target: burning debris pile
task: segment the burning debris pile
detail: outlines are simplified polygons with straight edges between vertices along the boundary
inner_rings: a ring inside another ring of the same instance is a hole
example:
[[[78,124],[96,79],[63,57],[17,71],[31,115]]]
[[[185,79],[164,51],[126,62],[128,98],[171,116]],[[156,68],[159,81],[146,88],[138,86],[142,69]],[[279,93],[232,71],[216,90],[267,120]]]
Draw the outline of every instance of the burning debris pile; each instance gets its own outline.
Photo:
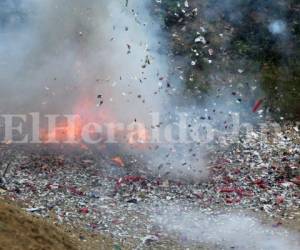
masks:
[[[200,228],[193,229],[188,220],[179,222],[180,231],[175,221],[171,223],[164,211],[170,209],[174,213],[176,206],[185,211],[182,213],[201,222],[205,214],[228,214],[223,219],[228,216],[231,229],[239,228],[241,234],[251,234],[258,241],[257,246],[264,246],[267,235],[258,233],[262,230],[279,231],[271,237],[282,243],[273,245],[273,249],[284,249],[281,245],[291,237],[281,233],[284,228],[299,229],[299,185],[300,175],[299,171],[300,137],[296,127],[287,126],[284,133],[266,133],[258,130],[247,137],[241,137],[240,141],[233,146],[210,152],[210,180],[204,183],[194,184],[175,182],[171,180],[146,176],[141,172],[126,169],[132,162],[120,156],[110,159],[99,158],[92,150],[79,148],[51,149],[44,146],[35,149],[31,149],[6,145],[2,149],[10,166],[1,189],[1,196],[13,200],[26,204],[28,212],[53,219],[58,223],[83,228],[94,233],[103,233],[112,235],[114,239],[131,244],[132,248],[142,244],[153,244],[158,247],[171,242],[175,244],[195,244],[210,245],[212,240],[209,234],[229,240],[225,234],[226,222],[223,228],[214,222],[204,222],[207,228],[207,238],[203,237],[197,241]],[[239,226],[245,218],[235,215],[231,218],[230,214],[242,210],[248,217],[251,224],[253,214],[266,225],[260,226],[255,221],[253,226],[243,228]],[[241,247],[239,237],[233,237],[229,243],[215,242],[220,247]]]
[[[0,196],[24,204],[28,213],[50,219],[69,228],[81,228],[93,234],[105,234],[133,249],[181,249],[187,247],[214,249],[296,249],[299,243],[300,203],[299,191],[300,181],[300,143],[299,126],[285,121],[286,109],[272,104],[272,97],[260,87],[268,76],[267,69],[275,66],[268,61],[271,52],[275,53],[277,59],[287,59],[291,53],[283,53],[280,46],[290,44],[290,49],[297,47],[296,36],[291,36],[290,20],[284,18],[271,8],[272,16],[266,19],[268,8],[264,1],[239,2],[202,0],[159,1],[119,0],[109,2],[73,0],[31,0],[0,3],[7,11],[0,13],[4,46],[0,45],[0,56],[3,60],[0,72],[0,95],[1,113],[19,113],[20,127],[13,122],[13,115],[0,116],[0,136],[4,135],[5,143],[1,144],[2,176],[0,180]],[[292,5],[293,13],[298,13],[297,4],[279,0],[275,7],[287,11]],[[5,135],[12,130],[32,143],[17,145],[13,134]],[[254,54],[245,41],[244,24],[255,49]],[[270,116],[275,113],[280,114],[281,124],[274,123]],[[21,129],[32,129],[30,136],[23,136]],[[252,20],[248,26],[239,10]],[[257,49],[264,41],[264,33],[268,39],[266,47]],[[293,71],[291,87],[299,79]],[[253,22],[260,33],[253,37]],[[275,67],[285,70],[279,60]],[[276,86],[276,96],[284,99]],[[24,124],[28,115],[32,124]],[[46,120],[34,119],[42,115]],[[58,117],[68,118],[57,122]],[[115,250],[122,247],[116,243]]]

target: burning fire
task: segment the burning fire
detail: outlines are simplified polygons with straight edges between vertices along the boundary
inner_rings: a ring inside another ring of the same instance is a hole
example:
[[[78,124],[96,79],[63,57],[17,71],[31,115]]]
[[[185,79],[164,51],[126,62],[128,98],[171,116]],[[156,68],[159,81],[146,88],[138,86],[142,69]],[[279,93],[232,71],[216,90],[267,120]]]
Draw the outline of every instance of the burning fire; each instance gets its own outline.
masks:
[[[74,109],[74,113],[77,117],[77,119],[74,119],[62,121],[57,121],[55,127],[46,129],[41,129],[40,134],[41,139],[44,143],[55,142],[57,141],[62,142],[70,140],[80,142],[84,126],[89,123],[94,122],[101,123],[109,119],[107,113],[103,110],[100,111],[95,109],[96,107],[94,103],[88,98],[84,98],[78,102]],[[91,127],[89,133],[95,133],[96,131]]]
[[[58,121],[57,120],[55,124],[51,124],[55,126],[47,129],[40,129],[40,137],[42,142],[46,143],[67,142],[71,143],[71,141],[78,143],[82,141],[83,130],[87,124],[95,123],[100,125],[106,123],[110,123],[110,129],[113,130],[114,135],[118,138],[127,138],[124,142],[132,146],[140,148],[142,144],[145,144],[150,141],[150,136],[148,131],[143,124],[139,123],[135,123],[126,130],[121,130],[117,127],[117,123],[112,116],[112,112],[108,112],[108,109],[103,107],[97,107],[95,103],[89,98],[84,98],[74,107],[74,112],[76,115],[76,119],[66,119]],[[96,129],[92,126],[88,128],[88,133],[92,136],[97,135]]]
[[[60,122],[53,130],[49,131],[45,129],[42,129],[40,135],[41,133],[41,140],[45,143],[49,143],[59,141],[59,142],[63,141],[67,141],[71,138],[76,141],[80,138],[81,132],[81,124],[80,122],[71,124],[66,122]]]
[[[118,166],[120,167],[124,167],[125,165],[125,164],[122,158],[118,156],[115,157],[111,159],[113,163],[114,163]]]

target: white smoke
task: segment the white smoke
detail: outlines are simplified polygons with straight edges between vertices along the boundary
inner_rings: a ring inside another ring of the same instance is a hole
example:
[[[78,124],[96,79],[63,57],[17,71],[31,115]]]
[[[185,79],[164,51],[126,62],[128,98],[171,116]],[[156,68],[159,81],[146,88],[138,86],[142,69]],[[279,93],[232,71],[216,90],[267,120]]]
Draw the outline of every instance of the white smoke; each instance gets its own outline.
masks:
[[[281,20],[275,20],[270,23],[268,27],[270,32],[275,35],[285,34],[287,31],[287,25],[285,21]]]
[[[151,16],[149,6],[152,1],[126,0],[103,1],[93,0],[88,1],[80,0],[30,0],[17,2],[3,6],[7,10],[8,16],[0,34],[2,41],[0,48],[1,67],[0,72],[0,102],[1,112],[26,113],[32,112],[55,113],[72,113],[78,111],[73,108],[80,106],[80,112],[102,118],[107,122],[130,123],[139,122],[145,124],[147,129],[151,130],[153,126],[150,121],[151,113],[158,113],[163,117],[174,113],[175,109],[171,104],[170,89],[167,85],[169,69],[166,42],[159,22]],[[204,171],[199,171],[203,166],[199,150],[197,150],[198,157],[188,158],[188,145],[180,146],[176,151],[172,145],[163,145],[157,150],[140,152],[148,159],[152,159],[148,163],[154,170],[164,163],[163,173],[173,173],[177,176],[185,176],[185,172],[189,172],[188,176],[202,176]],[[101,95],[103,104],[97,108],[99,94]],[[92,103],[92,106],[85,107],[85,102]],[[166,154],[170,155],[169,159],[164,158]]]
[[[251,250],[255,249],[266,250],[272,249],[277,250],[286,250],[284,249],[294,250],[298,249],[300,241],[297,235],[284,229],[274,228],[270,226],[262,224],[259,220],[255,218],[242,213],[216,214],[209,214],[205,212],[181,208],[176,207],[162,209],[161,214],[153,217],[155,223],[161,227],[162,229],[167,231],[168,235],[175,235],[185,240],[187,242],[181,242],[184,244],[195,243],[199,245],[208,246],[214,249],[230,249]]]
[[[142,120],[149,112],[160,111],[165,96],[160,89],[160,78],[167,79],[167,65],[165,55],[157,53],[160,46],[158,38],[159,25],[151,19],[146,9],[147,1],[130,1],[127,8],[124,1],[119,0],[111,1],[98,1],[66,0],[42,1],[30,0],[18,7],[24,14],[24,21],[15,25],[1,34],[4,41],[0,50],[3,66],[1,72],[1,98],[6,107],[12,109],[16,113],[18,108],[22,111],[53,111],[62,110],[66,112],[71,110],[78,97],[84,94],[96,104],[98,93],[104,97],[104,109],[109,107],[119,121],[130,120]],[[7,51],[12,54],[7,55]]]

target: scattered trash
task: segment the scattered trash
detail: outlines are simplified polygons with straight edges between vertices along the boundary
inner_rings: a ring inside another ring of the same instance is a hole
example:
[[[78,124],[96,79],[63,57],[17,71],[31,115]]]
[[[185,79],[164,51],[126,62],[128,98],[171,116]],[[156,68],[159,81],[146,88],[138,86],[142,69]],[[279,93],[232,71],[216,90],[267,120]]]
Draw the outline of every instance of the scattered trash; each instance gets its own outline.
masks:
[[[147,236],[142,239],[143,245],[147,245],[147,246],[154,242],[159,241],[159,238],[157,236],[153,235],[149,235]]]
[[[87,208],[82,208],[78,211],[83,214],[88,214],[89,213],[89,209]]]
[[[276,201],[276,202],[278,205],[283,203],[284,201],[284,196],[277,196]]]
[[[300,176],[299,176],[297,177],[296,177],[292,179],[291,178],[291,182],[293,182],[295,184],[300,186]]]
[[[27,208],[26,211],[29,212],[38,212],[47,208],[43,207],[38,207],[36,208]]]
[[[182,200],[186,202],[185,206],[190,207],[196,205],[204,208],[217,209],[221,206],[263,211],[277,220],[284,221],[289,219],[299,206],[297,197],[299,190],[300,178],[295,170],[291,175],[285,166],[292,168],[298,164],[300,149],[300,145],[294,142],[300,139],[299,133],[294,130],[292,126],[287,125],[282,133],[255,130],[250,136],[246,134],[236,146],[226,148],[214,142],[210,158],[211,179],[205,183],[176,182],[166,178],[144,175],[147,173],[137,159],[128,159],[124,156],[116,156],[110,159],[102,158],[91,149],[86,149],[70,147],[79,153],[70,153],[66,145],[63,150],[52,151],[45,145],[35,146],[31,149],[21,150],[13,145],[5,145],[15,160],[11,162],[10,170],[6,175],[6,190],[1,190],[0,195],[25,202],[29,208],[27,211],[38,215],[47,216],[53,212],[58,222],[75,227],[80,226],[94,232],[109,232],[115,237],[119,239],[124,235],[134,235],[150,244],[158,238],[145,238],[145,235],[157,235],[147,225],[148,213],[152,213],[153,206],[157,202],[164,202],[168,204],[174,201]],[[117,166],[116,173],[112,174],[112,162]],[[39,154],[47,149],[48,155]],[[127,222],[123,224],[124,218],[131,218]],[[289,213],[282,213],[289,207]],[[145,221],[141,227],[139,221]],[[215,150],[220,146],[223,150]],[[133,163],[133,168],[129,167]]]
[[[197,36],[199,37],[195,38],[195,43],[201,43],[205,45],[207,43],[206,39],[202,36]]]

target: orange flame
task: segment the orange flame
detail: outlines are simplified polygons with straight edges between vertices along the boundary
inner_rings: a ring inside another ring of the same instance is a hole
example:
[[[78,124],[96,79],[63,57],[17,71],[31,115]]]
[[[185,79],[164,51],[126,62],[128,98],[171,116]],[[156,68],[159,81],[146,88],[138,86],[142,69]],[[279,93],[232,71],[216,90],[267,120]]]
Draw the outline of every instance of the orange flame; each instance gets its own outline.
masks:
[[[120,167],[124,167],[125,165],[125,164],[122,158],[118,156],[117,156],[113,158],[112,157],[112,162],[116,164],[116,165]]]
[[[78,120],[71,123],[66,121],[62,122],[58,122],[58,123],[55,128],[50,131],[46,130],[47,129],[42,129],[40,133],[41,135],[41,140],[45,143],[49,143],[59,141],[59,142],[66,141],[77,141],[77,143],[80,139],[82,127],[82,124],[80,119],[78,119]]]
[[[46,143],[57,142],[65,142],[71,140],[69,139],[76,141],[76,143],[82,143],[82,133],[84,126],[90,123],[94,123],[101,124],[106,123],[113,124],[117,124],[117,123],[113,116],[113,112],[110,112],[108,108],[103,106],[97,107],[95,102],[92,98],[85,97],[79,98],[79,102],[74,106],[74,114],[78,115],[78,119],[71,122],[67,120],[63,122],[64,121],[57,122],[55,129],[41,129],[40,133],[42,142]],[[116,136],[119,136],[120,138],[124,138],[125,134],[123,133],[127,133],[126,137],[126,143],[134,147],[142,149],[144,148],[146,143],[150,141],[150,135],[148,130],[141,124],[136,124],[135,128],[134,128],[127,132],[125,131],[119,132],[117,125],[112,127],[113,130]],[[124,161],[122,164],[119,158],[117,164],[121,166],[124,165]],[[91,127],[89,132],[92,134],[97,132],[93,131]],[[117,161],[113,162],[117,163]]]

